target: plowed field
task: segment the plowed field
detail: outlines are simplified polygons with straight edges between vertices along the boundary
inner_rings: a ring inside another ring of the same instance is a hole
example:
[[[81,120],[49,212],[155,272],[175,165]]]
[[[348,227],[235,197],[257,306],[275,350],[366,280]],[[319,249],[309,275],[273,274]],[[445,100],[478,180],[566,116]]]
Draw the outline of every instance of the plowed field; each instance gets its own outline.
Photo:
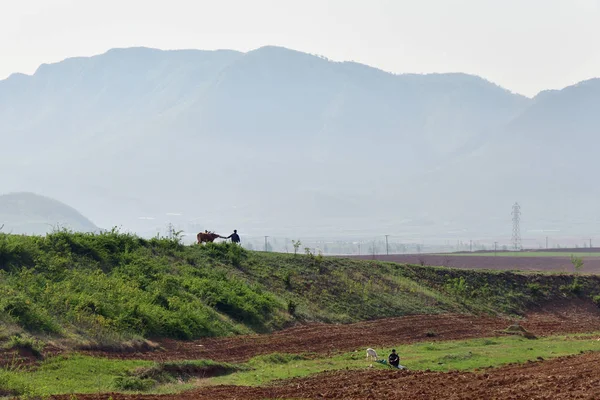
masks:
[[[120,354],[116,353],[90,352],[86,354],[116,358],[159,360],[179,360],[208,358],[217,361],[226,361],[243,362],[254,356],[278,352],[283,353],[301,353],[312,352],[322,354],[351,351],[368,347],[382,347],[394,344],[405,344],[423,341],[441,341],[495,336],[515,321],[503,318],[442,314],[440,315],[416,315],[343,325],[313,324],[292,328],[268,335],[256,335],[186,341],[162,340],[158,341],[165,351]],[[600,330],[600,309],[591,302],[570,302],[529,313],[521,323],[524,328],[539,336],[561,333],[591,332]],[[428,337],[426,333],[434,333],[435,337]]]
[[[154,395],[124,395],[115,393],[98,395],[78,395],[78,400],[107,399],[109,395],[115,400],[134,399],[138,400],[203,399],[273,399],[277,398],[312,399],[379,399],[383,398],[416,400],[425,399],[598,399],[600,395],[600,354],[592,353],[581,355],[506,367],[473,373],[465,372],[440,373],[436,372],[414,372],[368,369],[368,370],[327,372],[306,378],[294,379],[263,387],[245,387],[227,386],[207,387],[181,394],[160,396]],[[60,396],[66,400],[70,396]]]
[[[557,257],[536,257],[532,256],[522,257],[507,257],[488,255],[471,255],[467,256],[445,255],[376,255],[375,259],[381,261],[393,262],[405,264],[422,264],[432,266],[443,266],[451,268],[472,269],[505,270],[536,271],[569,272],[573,272],[573,267],[570,260],[569,255],[562,255],[557,252]],[[600,258],[596,257],[591,257],[584,260],[585,264],[584,271],[587,273],[592,273],[596,274],[600,273]],[[373,259],[373,256],[350,256],[347,258],[353,258],[367,260]]]

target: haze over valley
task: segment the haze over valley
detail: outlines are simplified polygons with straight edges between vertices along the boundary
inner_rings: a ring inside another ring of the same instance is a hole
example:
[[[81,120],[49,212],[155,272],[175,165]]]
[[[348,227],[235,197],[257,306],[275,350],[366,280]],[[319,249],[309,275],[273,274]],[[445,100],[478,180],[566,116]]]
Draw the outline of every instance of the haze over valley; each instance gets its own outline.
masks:
[[[185,230],[208,229],[226,232],[236,228],[251,236],[354,238],[390,234],[407,240],[506,237],[511,233],[510,208],[516,200],[522,205],[524,230],[546,230],[565,234],[592,234],[600,217],[596,205],[600,194],[593,184],[595,173],[593,162],[600,122],[600,80],[594,78],[560,90],[549,90],[529,99],[477,76],[459,73],[437,74],[393,74],[356,62],[334,62],[326,58],[275,46],[265,46],[249,52],[188,50],[166,51],[142,47],[113,49],[97,56],[70,58],[58,63],[41,65],[33,75],[15,74],[0,82],[0,130],[3,144],[0,171],[3,192],[34,192],[69,204],[103,229],[117,226],[151,236],[171,222]]]

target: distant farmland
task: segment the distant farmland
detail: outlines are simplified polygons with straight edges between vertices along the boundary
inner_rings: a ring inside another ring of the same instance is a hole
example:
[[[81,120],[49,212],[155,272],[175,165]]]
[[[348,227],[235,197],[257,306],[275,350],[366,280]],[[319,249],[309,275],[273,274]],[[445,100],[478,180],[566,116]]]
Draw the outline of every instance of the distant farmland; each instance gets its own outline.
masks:
[[[437,266],[468,269],[515,270],[532,271],[561,272],[573,272],[573,267],[570,261],[571,254],[583,258],[584,262],[582,273],[589,273],[600,274],[600,249],[596,248],[587,249],[562,249],[538,251],[507,252],[503,251],[491,252],[454,253],[440,254],[378,255],[348,256],[351,258],[367,260],[375,258],[380,261]]]

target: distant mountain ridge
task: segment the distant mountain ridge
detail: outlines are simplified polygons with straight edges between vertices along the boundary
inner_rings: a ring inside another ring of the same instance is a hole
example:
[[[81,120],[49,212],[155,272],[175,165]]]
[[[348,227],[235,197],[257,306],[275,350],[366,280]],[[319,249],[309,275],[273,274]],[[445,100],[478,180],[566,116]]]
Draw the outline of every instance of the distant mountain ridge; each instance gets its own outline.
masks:
[[[448,210],[458,210],[452,225],[467,226],[471,210],[463,210],[465,199],[451,188],[469,191],[469,183],[481,176],[499,174],[510,184],[516,171],[494,169],[476,159],[505,163],[506,138],[512,135],[533,138],[553,129],[558,136],[575,120],[583,137],[590,137],[599,127],[596,99],[600,90],[596,79],[560,91],[544,92],[532,99],[511,92],[481,78],[464,74],[393,74],[354,62],[338,62],[280,47],[268,46],[250,52],[185,50],[167,51],[144,48],[114,49],[94,57],[68,59],[59,63],[41,66],[32,76],[14,75],[0,83],[0,179],[9,191],[35,190],[53,197],[60,197],[105,226],[122,225],[139,231],[156,229],[138,217],[152,215],[156,225],[166,222],[166,212],[176,208],[188,218],[209,226],[244,226],[252,232],[318,232],[330,234],[359,227],[396,226],[398,231],[446,230]],[[518,199],[521,185],[507,185],[506,196]],[[446,187],[443,201],[431,196],[431,187]],[[422,221],[408,228],[405,220]]]
[[[2,232],[18,234],[44,234],[53,230],[65,228],[81,232],[98,232],[99,228],[77,211],[69,206],[54,199],[32,193],[10,193],[0,195],[0,226],[4,226]]]

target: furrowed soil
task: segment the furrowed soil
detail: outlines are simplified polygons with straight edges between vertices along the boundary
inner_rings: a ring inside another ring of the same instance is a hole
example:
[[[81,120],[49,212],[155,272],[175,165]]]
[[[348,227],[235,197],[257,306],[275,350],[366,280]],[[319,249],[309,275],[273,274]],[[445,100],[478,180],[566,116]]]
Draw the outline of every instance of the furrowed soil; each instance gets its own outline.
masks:
[[[268,335],[251,335],[190,341],[157,340],[163,349],[151,352],[125,353],[112,353],[96,351],[89,351],[84,354],[114,358],[156,360],[160,361],[175,360],[209,359],[227,362],[243,362],[255,356],[274,353],[305,353],[330,354],[358,350],[362,351],[367,347],[384,347],[388,345],[426,341],[442,341],[497,336],[499,332],[514,323],[517,319],[449,314],[420,315],[391,318],[345,325],[311,324],[292,328]],[[564,333],[574,333],[600,331],[600,309],[590,301],[578,300],[569,300],[530,312],[520,321],[520,325],[537,336],[543,336]]]
[[[296,378],[261,387],[225,386],[207,387],[184,393],[173,395],[127,395],[115,393],[96,395],[77,395],[78,400],[106,399],[111,395],[113,400],[136,399],[140,400],[169,399],[310,399],[328,398],[333,399],[372,399],[383,398],[406,399],[557,399],[597,399],[600,385],[600,353],[589,353],[583,355],[563,357],[546,361],[540,361],[475,372],[447,372],[399,371],[375,369],[327,372],[304,378]],[[70,396],[57,397],[67,400]]]
[[[562,272],[573,273],[573,268],[569,256],[561,255],[558,251],[556,257],[544,256],[536,257],[532,256],[522,257],[507,257],[488,255],[475,255],[463,256],[441,255],[376,255],[375,259],[379,261],[392,262],[404,264],[408,264],[436,266],[442,266],[450,268],[471,269],[504,270],[535,271],[550,272]],[[587,273],[600,274],[600,257],[588,257],[584,259],[584,268],[583,272]],[[374,256],[344,256],[347,258],[366,260],[372,260]]]

